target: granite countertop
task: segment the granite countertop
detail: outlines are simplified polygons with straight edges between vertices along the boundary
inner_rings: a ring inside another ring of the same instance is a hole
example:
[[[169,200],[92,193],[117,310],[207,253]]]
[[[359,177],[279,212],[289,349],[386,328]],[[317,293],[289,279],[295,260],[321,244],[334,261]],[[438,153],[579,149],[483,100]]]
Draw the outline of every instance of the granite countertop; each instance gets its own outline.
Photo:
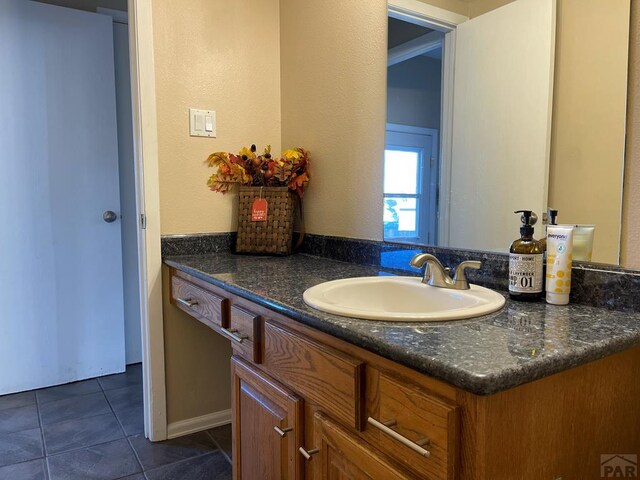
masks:
[[[286,316],[428,375],[473,393],[483,395],[499,392],[606,356],[640,344],[640,312],[623,312],[582,305],[554,306],[543,303],[522,303],[508,299],[504,308],[499,312],[474,319],[429,323],[405,323],[362,320],[324,313],[307,306],[303,301],[303,293],[307,288],[329,280],[351,277],[395,274],[394,270],[354,264],[303,254],[281,257],[250,256],[227,253],[165,257],[165,263]]]

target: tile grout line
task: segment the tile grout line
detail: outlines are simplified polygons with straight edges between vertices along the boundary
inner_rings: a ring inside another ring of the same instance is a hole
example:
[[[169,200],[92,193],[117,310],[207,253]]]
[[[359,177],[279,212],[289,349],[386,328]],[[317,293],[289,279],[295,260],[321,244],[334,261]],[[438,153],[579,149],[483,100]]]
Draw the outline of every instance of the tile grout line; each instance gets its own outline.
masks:
[[[211,435],[208,431],[204,430],[202,432],[206,434],[209,438],[215,445],[216,449],[186,458],[182,459],[162,465],[146,470],[143,465],[135,448],[131,442],[131,438],[135,436],[139,436],[140,434],[131,436],[126,438],[136,457],[142,469],[143,474],[145,478],[148,478],[145,472],[153,471],[170,466],[175,465],[212,454],[218,451],[223,455],[225,459],[231,463],[225,452],[220,447],[218,443]],[[192,435],[199,432],[194,432]]]
[[[36,426],[31,425],[30,427],[25,428],[24,424],[16,430],[13,429],[17,427],[13,427],[8,430],[0,430],[0,435],[10,435],[19,433],[30,430],[34,430],[40,428],[41,428],[39,415],[37,409],[37,405],[27,405],[20,407],[16,407],[15,410],[28,408],[36,406],[36,413],[38,417],[38,425]],[[3,411],[6,412],[12,409],[7,409]]]
[[[105,392],[103,390],[103,394],[106,400],[108,405],[111,412],[115,418],[123,434],[124,438],[128,438],[127,434],[117,414]]]
[[[30,460],[25,460],[1,466],[0,469],[17,466],[18,465],[26,464],[31,462],[40,461],[43,463],[43,467],[45,475],[45,479],[47,479],[48,478],[46,464],[46,456],[41,457],[29,459]]]
[[[72,448],[68,450],[62,451],[47,455],[47,458],[57,457],[61,455],[79,451],[92,448],[119,441],[127,439],[125,438],[118,438],[116,439],[110,440],[89,445]]]
[[[31,390],[34,394],[38,403],[44,405],[69,398],[77,397],[81,396],[100,392],[100,389],[93,391],[75,394],[73,393],[69,394],[61,393],[58,395],[62,395],[62,398],[57,398],[54,400],[50,400],[46,402],[42,402],[37,399],[39,399],[38,392],[44,393],[50,390],[60,389],[66,387],[77,384],[87,384],[93,381],[100,386],[100,385],[97,379],[100,377],[91,378],[50,386]]]
[[[131,435],[128,435],[121,420],[120,419],[106,393],[108,391],[112,391],[132,387],[130,386],[140,385],[142,388],[142,382],[123,386],[117,388],[113,388],[105,390],[101,382],[97,380],[108,404],[110,409],[119,425],[121,429],[125,439],[127,439],[131,436],[139,435],[139,433]],[[125,372],[116,375],[126,375],[127,371],[125,366]],[[135,450],[132,445],[128,442],[133,450],[135,455]],[[142,466],[138,458],[138,461],[142,468]],[[137,453],[136,456],[137,459]]]
[[[182,459],[159,466],[153,468],[148,470],[143,469],[143,473],[145,473],[145,478],[147,472],[152,472],[171,466],[173,466],[188,462],[193,460],[202,458],[214,454],[218,450],[211,450],[213,451],[208,451],[197,455]]]
[[[38,420],[39,427],[41,436],[43,456],[41,459],[44,472],[45,479],[50,479],[49,467],[48,462],[48,454],[46,442],[44,434],[44,426],[42,422],[41,414],[40,409],[40,403],[38,398],[37,391],[33,391],[34,398]]]
[[[228,456],[226,450],[222,449],[220,444],[213,436],[208,429],[204,431],[214,443],[219,451],[220,451],[230,464],[232,465],[232,461],[230,457]]]
[[[98,413],[93,412],[85,416],[79,417],[68,418],[63,420],[50,423],[46,424],[47,427],[54,425],[58,425],[62,423],[73,421],[82,420],[92,418],[97,416],[104,415],[110,413],[115,413],[111,409],[109,402],[105,395],[103,394],[104,397],[110,410],[106,412]],[[79,395],[69,398],[81,398],[90,395],[94,395],[98,393],[104,393],[102,392],[94,392],[94,393]],[[55,402],[48,402],[43,405],[51,404]],[[65,398],[61,400],[66,400]]]
[[[137,462],[140,467],[140,470],[146,478],[146,474],[145,476],[144,473],[145,470],[137,451],[136,450],[131,442],[131,437],[127,437],[125,438],[135,457]]]
[[[140,468],[141,471],[146,480],[146,475],[144,475],[144,467],[139,457],[137,452],[133,446],[130,440],[132,436],[128,436],[122,423],[109,399],[106,394],[106,392],[103,388],[101,383],[99,382],[100,386],[103,390],[103,393],[112,412],[118,423],[126,441],[134,456]],[[110,390],[116,390],[115,388]]]

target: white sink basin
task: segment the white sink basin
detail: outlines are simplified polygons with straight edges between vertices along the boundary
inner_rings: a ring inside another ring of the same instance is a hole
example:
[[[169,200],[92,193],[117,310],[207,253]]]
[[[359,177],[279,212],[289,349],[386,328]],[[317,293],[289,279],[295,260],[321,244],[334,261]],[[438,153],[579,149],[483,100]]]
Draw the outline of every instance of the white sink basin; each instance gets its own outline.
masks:
[[[419,277],[389,277],[363,277],[344,279],[326,282],[307,289],[303,296],[305,303],[314,308],[333,314],[364,319],[395,321],[440,321],[472,318],[494,312],[502,308],[505,302],[504,296],[487,288],[474,285],[468,290],[458,290],[434,287],[423,284]]]

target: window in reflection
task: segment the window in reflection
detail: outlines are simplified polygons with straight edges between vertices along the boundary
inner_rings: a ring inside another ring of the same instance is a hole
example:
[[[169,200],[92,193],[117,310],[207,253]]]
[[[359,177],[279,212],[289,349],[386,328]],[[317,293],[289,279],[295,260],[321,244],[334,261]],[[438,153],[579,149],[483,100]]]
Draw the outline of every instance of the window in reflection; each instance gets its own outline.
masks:
[[[389,240],[398,239],[419,239],[418,220],[420,214],[421,186],[419,180],[422,167],[422,149],[398,148],[385,149],[384,176],[384,238]]]

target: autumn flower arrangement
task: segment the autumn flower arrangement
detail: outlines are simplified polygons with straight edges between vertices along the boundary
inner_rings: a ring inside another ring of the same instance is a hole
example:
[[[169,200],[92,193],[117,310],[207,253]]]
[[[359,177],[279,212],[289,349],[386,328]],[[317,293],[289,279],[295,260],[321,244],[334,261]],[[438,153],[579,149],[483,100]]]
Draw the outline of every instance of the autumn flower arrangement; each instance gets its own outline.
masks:
[[[208,180],[208,187],[214,192],[226,193],[235,185],[266,187],[279,187],[286,186],[302,198],[310,178],[309,167],[309,152],[301,147],[283,151],[281,158],[273,158],[271,154],[271,145],[267,146],[262,154],[257,154],[255,144],[249,148],[245,147],[237,154],[222,152],[217,152],[210,154],[205,163],[210,167],[217,167],[217,171]]]

